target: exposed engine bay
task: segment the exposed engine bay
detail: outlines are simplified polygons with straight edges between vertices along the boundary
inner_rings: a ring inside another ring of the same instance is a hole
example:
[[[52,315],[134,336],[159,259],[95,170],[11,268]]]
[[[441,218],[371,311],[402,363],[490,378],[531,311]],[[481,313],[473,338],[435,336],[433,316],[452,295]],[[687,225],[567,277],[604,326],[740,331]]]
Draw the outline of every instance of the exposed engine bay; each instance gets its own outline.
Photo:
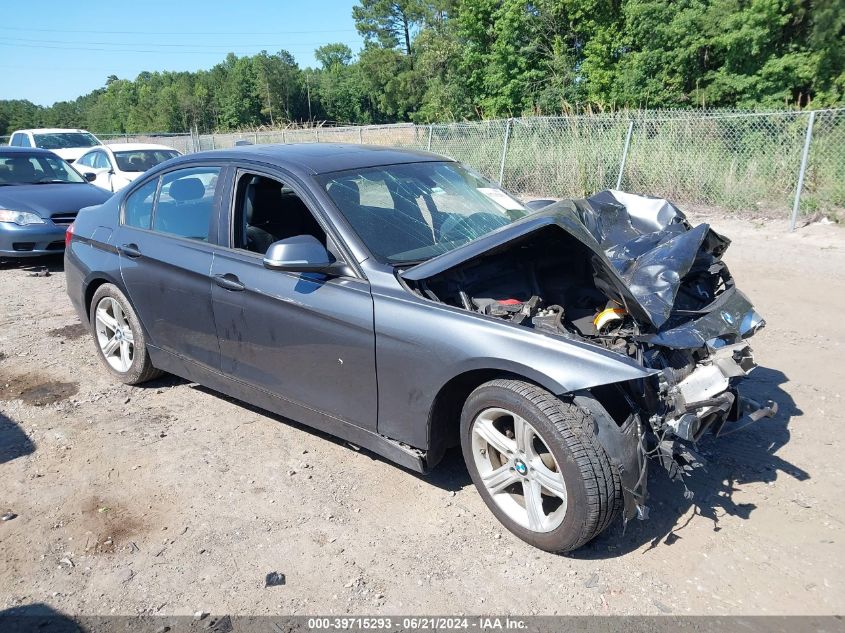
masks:
[[[605,190],[588,199],[550,204],[506,231],[495,231],[467,249],[458,249],[400,274],[411,289],[427,299],[535,330],[541,334],[599,346],[627,357],[653,372],[651,379],[612,384],[591,391],[635,445],[636,465],[622,472],[626,518],[647,516],[645,481],[647,457],[658,460],[673,478],[680,480],[703,462],[691,446],[709,430],[719,436],[775,413],[778,406],[770,401],[762,405],[740,396],[736,384],[755,367],[747,339],[765,324],[736,285],[721,257],[731,242],[704,224],[693,227],[676,207],[664,200]]]

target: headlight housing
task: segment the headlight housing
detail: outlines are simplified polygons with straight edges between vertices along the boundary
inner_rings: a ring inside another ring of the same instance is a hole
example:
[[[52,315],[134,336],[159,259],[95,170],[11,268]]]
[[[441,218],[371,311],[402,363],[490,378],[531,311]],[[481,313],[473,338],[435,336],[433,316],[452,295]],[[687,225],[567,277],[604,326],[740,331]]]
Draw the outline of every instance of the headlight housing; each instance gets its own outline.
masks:
[[[22,226],[36,224],[44,224],[46,221],[36,214],[31,212],[10,210],[6,209],[0,209],[0,222],[10,222]]]

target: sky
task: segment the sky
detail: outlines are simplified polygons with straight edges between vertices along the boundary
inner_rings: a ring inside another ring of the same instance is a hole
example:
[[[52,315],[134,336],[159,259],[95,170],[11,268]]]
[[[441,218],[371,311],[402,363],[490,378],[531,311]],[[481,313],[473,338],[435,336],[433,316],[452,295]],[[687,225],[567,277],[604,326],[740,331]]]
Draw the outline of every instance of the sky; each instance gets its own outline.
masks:
[[[312,51],[325,43],[344,42],[356,53],[363,45],[350,14],[356,0],[236,0],[230,3],[207,0],[145,0],[141,2],[118,0],[89,2],[0,0],[2,19],[0,30],[0,99],[27,99],[39,105],[50,105],[56,101],[71,100],[104,85],[109,74],[132,80],[142,71],[192,71],[211,68],[230,52],[243,56],[266,50],[271,54],[283,49],[292,53],[301,67],[317,66]]]

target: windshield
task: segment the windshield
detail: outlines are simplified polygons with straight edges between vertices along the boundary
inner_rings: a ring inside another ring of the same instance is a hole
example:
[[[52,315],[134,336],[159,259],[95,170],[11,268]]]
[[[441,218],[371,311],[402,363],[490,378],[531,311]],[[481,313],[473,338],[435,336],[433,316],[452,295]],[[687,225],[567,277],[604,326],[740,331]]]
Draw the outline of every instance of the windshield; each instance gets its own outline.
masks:
[[[0,153],[0,185],[42,184],[61,183],[85,183],[86,181],[62,159],[56,156],[44,154],[6,154]]]
[[[92,134],[85,132],[62,132],[60,133],[54,133],[34,134],[35,145],[39,148],[53,150],[53,149],[76,148],[93,147],[101,144],[99,140]]]
[[[371,252],[380,260],[393,264],[417,263],[446,252],[528,215],[530,211],[505,191],[458,163],[426,162],[353,170],[323,176],[319,179],[329,195]]]
[[[165,161],[180,155],[176,150],[162,149],[156,149],[152,150],[144,150],[124,151],[114,152],[115,159],[119,170],[125,172],[143,172]]]

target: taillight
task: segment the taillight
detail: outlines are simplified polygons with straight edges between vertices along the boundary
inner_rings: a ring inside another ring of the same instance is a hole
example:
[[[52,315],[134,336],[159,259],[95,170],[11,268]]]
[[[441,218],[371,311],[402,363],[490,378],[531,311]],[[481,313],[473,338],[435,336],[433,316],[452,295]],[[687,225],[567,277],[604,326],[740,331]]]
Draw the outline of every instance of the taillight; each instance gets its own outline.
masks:
[[[66,228],[65,241],[65,249],[68,249],[74,232],[74,223],[72,223]]]

